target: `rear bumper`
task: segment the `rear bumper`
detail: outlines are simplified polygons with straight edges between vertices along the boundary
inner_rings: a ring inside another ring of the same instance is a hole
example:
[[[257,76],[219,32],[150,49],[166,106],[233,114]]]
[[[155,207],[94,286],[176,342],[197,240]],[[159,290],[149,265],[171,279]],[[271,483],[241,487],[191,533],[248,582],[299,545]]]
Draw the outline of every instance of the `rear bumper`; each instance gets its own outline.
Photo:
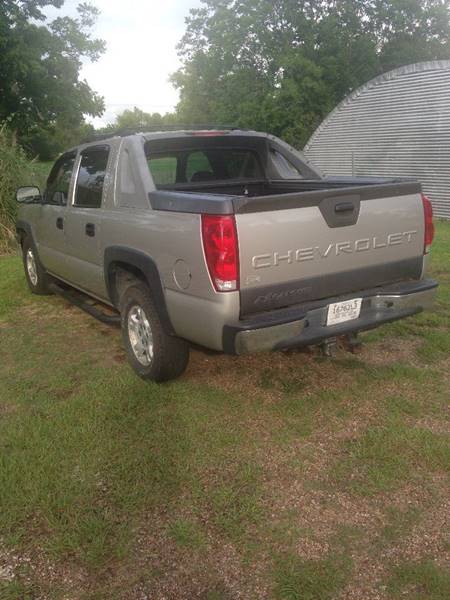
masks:
[[[235,324],[225,326],[223,332],[223,347],[225,352],[232,354],[241,354],[267,350],[278,350],[318,343],[326,339],[374,328],[382,324],[413,315],[431,306],[433,302],[438,284],[433,280],[427,279],[419,281],[407,282],[315,302],[303,305],[261,314],[249,319],[241,320]],[[328,307],[330,303],[346,300],[353,298],[363,298],[360,316],[356,319],[332,326],[326,326]]]

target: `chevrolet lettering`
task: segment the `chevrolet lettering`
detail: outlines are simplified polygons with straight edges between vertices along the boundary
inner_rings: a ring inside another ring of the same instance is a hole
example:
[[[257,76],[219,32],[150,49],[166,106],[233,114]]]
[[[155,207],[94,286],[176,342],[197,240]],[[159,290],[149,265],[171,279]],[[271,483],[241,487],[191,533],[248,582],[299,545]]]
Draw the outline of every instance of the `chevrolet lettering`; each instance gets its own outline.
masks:
[[[338,256],[344,254],[350,254],[356,252],[365,252],[398,245],[405,243],[411,243],[414,235],[418,234],[418,230],[412,231],[393,233],[384,236],[360,239],[355,241],[342,241],[335,243],[329,244],[326,248],[318,246],[293,250],[288,250],[284,252],[275,252],[252,257],[252,265],[256,269],[278,266],[284,262],[289,263],[307,261],[317,259],[324,259],[333,255]]]

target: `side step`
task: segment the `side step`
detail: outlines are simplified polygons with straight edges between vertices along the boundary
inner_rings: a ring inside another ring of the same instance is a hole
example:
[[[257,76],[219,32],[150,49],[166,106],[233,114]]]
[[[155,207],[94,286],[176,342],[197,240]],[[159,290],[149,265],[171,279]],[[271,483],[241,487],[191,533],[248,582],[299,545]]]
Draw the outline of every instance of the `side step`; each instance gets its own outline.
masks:
[[[104,305],[87,295],[61,283],[53,283],[48,286],[52,292],[59,295],[75,306],[81,309],[101,322],[105,324],[119,326],[121,322],[120,315],[113,313],[113,309]],[[110,311],[110,314],[109,314],[105,311]]]

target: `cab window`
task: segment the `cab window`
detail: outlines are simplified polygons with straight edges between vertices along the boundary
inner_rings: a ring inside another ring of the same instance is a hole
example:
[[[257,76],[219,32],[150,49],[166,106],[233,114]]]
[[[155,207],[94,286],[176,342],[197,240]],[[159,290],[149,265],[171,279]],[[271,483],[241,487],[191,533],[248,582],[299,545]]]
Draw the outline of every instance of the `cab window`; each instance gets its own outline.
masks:
[[[56,161],[49,175],[44,196],[45,203],[49,204],[65,206],[67,204],[70,184],[76,157],[76,152],[63,155]]]
[[[100,208],[102,201],[103,190],[109,154],[109,146],[95,146],[85,149],[81,154],[81,161],[77,179],[74,205],[86,208]]]
[[[178,161],[177,156],[171,155],[161,155],[149,159],[148,162],[151,174],[156,186],[162,185],[175,184],[177,177],[177,169]]]
[[[201,151],[195,151],[197,152],[192,152],[187,156],[186,167],[186,181],[195,181],[199,176],[199,174],[204,174],[204,177],[209,177],[212,179],[214,178],[213,171],[209,160],[205,152]]]
[[[179,150],[168,153],[147,153],[147,159],[149,168],[154,182],[157,188],[172,186],[177,184],[246,179],[261,179],[264,175],[256,154],[252,149],[226,148],[203,148],[196,150]]]

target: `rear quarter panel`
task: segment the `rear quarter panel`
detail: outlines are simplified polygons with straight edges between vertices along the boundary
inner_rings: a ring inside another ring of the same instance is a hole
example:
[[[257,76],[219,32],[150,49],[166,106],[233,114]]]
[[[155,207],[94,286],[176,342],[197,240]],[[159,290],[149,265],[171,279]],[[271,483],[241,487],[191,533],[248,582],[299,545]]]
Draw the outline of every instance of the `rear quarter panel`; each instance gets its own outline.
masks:
[[[148,209],[117,209],[104,211],[102,217],[102,237],[106,242],[105,247],[119,246],[145,253],[156,263],[160,274],[170,319],[175,330],[178,335],[191,341],[218,350],[222,349],[222,337],[223,325],[238,318],[239,314],[239,292],[217,293],[213,288],[205,262],[201,237],[200,215],[159,211]]]

